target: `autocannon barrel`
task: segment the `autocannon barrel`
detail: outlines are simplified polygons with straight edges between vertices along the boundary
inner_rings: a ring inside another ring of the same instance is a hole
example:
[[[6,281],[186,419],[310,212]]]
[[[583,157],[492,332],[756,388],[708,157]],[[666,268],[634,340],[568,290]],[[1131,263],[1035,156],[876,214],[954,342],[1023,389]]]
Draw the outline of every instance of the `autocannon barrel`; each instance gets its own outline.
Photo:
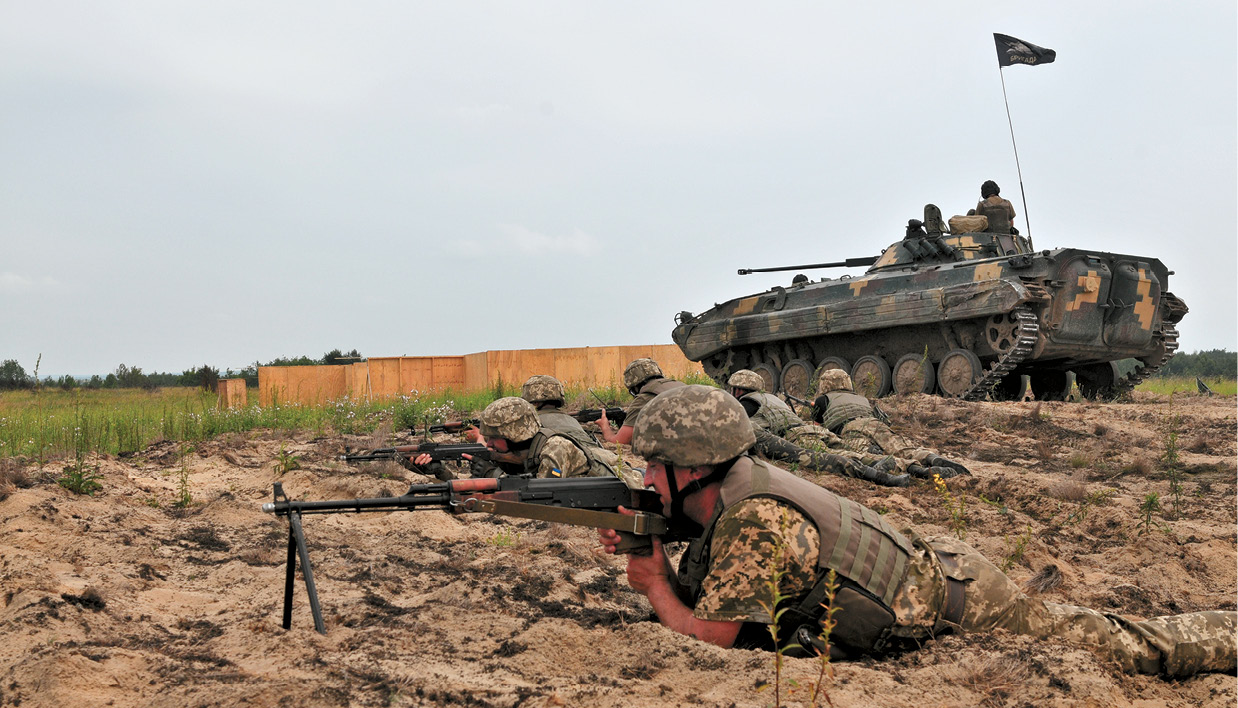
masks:
[[[844,261],[824,263],[752,269],[738,269],[738,275],[744,275],[755,273],[826,268],[845,267],[864,267],[874,265],[880,256],[869,256],[871,257],[849,258]]]

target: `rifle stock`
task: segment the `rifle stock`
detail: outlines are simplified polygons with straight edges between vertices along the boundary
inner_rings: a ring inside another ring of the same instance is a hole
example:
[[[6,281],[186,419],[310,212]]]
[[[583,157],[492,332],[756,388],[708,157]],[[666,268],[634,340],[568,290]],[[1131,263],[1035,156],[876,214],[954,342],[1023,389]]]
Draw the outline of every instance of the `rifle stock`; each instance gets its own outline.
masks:
[[[315,501],[294,501],[287,498],[279,482],[274,483],[274,502],[262,504],[262,511],[289,518],[289,532],[283,628],[290,629],[292,596],[296,561],[299,556],[316,630],[326,634],[302,527],[302,516],[308,514],[381,512],[437,510],[455,513],[487,513],[511,517],[535,519],[583,527],[617,529],[622,539],[616,550],[627,553],[648,553],[652,547],[652,536],[668,536],[668,527],[658,494],[652,490],[632,489],[617,477],[580,477],[564,479],[549,479],[510,476],[453,480],[436,484],[412,485],[402,496]],[[635,513],[630,515],[618,513],[619,505]]]

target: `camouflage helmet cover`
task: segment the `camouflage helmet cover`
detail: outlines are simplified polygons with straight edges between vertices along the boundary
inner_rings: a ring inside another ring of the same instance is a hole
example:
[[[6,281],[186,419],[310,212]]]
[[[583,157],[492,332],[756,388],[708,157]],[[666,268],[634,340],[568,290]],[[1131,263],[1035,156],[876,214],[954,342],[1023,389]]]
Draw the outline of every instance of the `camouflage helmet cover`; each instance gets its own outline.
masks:
[[[752,447],[756,441],[751,423],[742,405],[737,399],[717,388],[700,385],[688,385],[669,390],[657,396],[642,409],[635,425],[632,441],[634,451],[646,459],[672,463],[677,467],[686,468],[717,464],[738,457]]]
[[[853,384],[849,374],[841,369],[829,369],[822,373],[819,381],[817,393],[818,396],[840,390],[849,391],[853,391]]]
[[[754,391],[764,391],[764,381],[758,373],[747,369],[741,369],[732,374],[727,382],[727,386],[735,388],[744,389]]]
[[[480,417],[480,431],[487,438],[501,438],[518,443],[531,439],[541,428],[536,410],[531,403],[521,398],[513,397],[504,397],[493,402],[484,409]]]
[[[625,387],[630,390],[653,378],[665,376],[656,361],[649,358],[639,358],[627,365],[623,373]]]
[[[535,404],[547,401],[564,401],[566,397],[564,388],[561,382],[553,376],[545,375],[534,375],[523,384],[521,398]]]

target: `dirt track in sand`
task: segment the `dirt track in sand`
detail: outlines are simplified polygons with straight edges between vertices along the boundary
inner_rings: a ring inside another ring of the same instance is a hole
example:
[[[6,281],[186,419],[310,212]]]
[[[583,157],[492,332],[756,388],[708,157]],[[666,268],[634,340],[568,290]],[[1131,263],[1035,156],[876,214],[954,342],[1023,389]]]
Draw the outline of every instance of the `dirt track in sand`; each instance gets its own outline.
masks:
[[[621,561],[595,552],[592,532],[535,522],[434,513],[306,516],[305,528],[330,634],[315,634],[299,576],[292,630],[281,629],[286,525],[259,510],[277,480],[297,498],[320,499],[400,493],[412,478],[397,467],[354,470],[330,461],[346,445],[365,446],[373,440],[254,434],[201,443],[187,459],[192,507],[173,509],[181,466],[174,444],[158,444],[128,459],[98,459],[104,489],[94,497],[76,496],[55,484],[59,469],[39,470],[0,460],[6,478],[0,512],[0,704],[28,706],[548,706],[772,706],[772,657],[758,652],[723,650],[674,634],[651,621],[648,603],[627,587]],[[950,484],[966,501],[967,539],[1022,583],[1052,565],[1061,580],[1042,597],[1141,617],[1236,606],[1235,398],[1138,394],[1134,403],[964,403],[914,395],[882,402],[901,432],[969,465],[975,476]],[[1178,682],[1124,675],[1081,648],[999,634],[944,638],[898,658],[841,663],[829,695],[839,706],[1233,706],[1238,696],[1235,676],[1210,674]],[[831,477],[823,485],[884,512],[897,528],[912,525],[925,534],[948,534],[948,515],[929,484],[895,491]],[[1185,476],[1181,516],[1176,519],[1160,458],[1175,427]],[[1165,511],[1141,534],[1138,505],[1148,492],[1159,492]],[[274,464],[281,446],[300,459],[301,468],[279,475]],[[799,680],[815,677],[815,663],[792,659],[786,672]]]

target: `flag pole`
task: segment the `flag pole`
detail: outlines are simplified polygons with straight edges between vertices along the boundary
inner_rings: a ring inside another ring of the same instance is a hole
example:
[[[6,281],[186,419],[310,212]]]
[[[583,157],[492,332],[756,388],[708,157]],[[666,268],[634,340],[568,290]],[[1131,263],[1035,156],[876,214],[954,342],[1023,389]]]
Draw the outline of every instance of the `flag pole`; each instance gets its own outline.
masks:
[[[1035,250],[1032,244],[1032,235],[1030,227],[1030,219],[1026,204],[1026,198],[1021,171],[1021,167],[1018,154],[1008,101],[1002,68],[999,63],[999,74],[1001,81],[1003,92],[1003,97],[1006,109],[1011,136],[1019,182],[1026,227],[1028,243]]]

